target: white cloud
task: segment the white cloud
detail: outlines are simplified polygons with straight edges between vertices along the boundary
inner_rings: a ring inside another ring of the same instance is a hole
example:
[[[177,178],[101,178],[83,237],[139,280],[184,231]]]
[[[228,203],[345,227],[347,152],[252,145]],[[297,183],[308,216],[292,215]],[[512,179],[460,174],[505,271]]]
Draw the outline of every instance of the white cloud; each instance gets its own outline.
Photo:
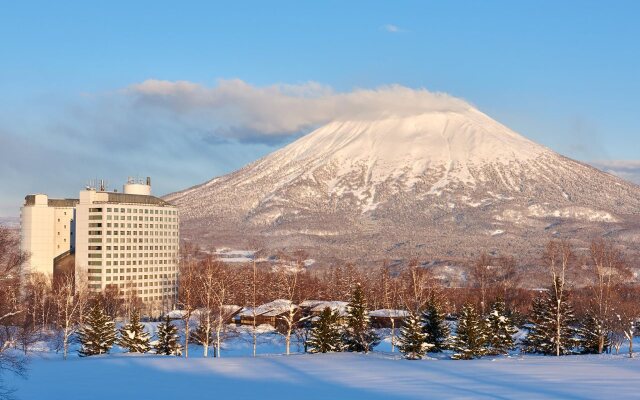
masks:
[[[383,26],[383,28],[384,30],[391,33],[397,33],[401,31],[401,30],[398,26],[391,24],[387,24]]]
[[[174,81],[149,80],[131,86],[124,92],[133,99],[134,106],[149,109],[160,109],[165,117],[170,113],[173,117],[203,124],[202,129],[213,132],[220,136],[244,139],[262,137],[285,137],[334,120],[349,119],[376,119],[387,116],[404,116],[433,111],[460,111],[472,107],[467,102],[444,93],[431,92],[424,89],[413,89],[398,85],[383,86],[376,89],[358,89],[348,92],[337,92],[328,86],[313,82],[296,85],[282,84],[260,87],[236,80],[221,80],[214,86],[209,87],[185,81]]]
[[[594,166],[604,171],[620,177],[624,179],[635,183],[640,184],[640,160],[600,160],[589,162]]]

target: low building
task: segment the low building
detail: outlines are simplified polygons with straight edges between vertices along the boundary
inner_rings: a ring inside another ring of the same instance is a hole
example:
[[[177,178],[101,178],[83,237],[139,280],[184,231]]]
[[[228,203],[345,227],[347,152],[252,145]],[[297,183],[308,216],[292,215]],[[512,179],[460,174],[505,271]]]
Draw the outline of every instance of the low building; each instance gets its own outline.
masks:
[[[369,312],[371,326],[375,328],[399,328],[402,324],[404,320],[409,314],[406,310],[380,309]]]
[[[319,316],[323,312],[325,308],[329,308],[333,311],[337,311],[339,316],[342,318],[346,317],[347,311],[348,302],[340,301],[312,300],[306,300],[301,303],[300,306],[303,316]]]
[[[239,318],[239,323],[243,325],[253,325],[255,320],[255,325],[260,325],[265,324],[270,325],[277,329],[283,328],[286,324],[284,318],[288,317],[292,309],[295,310],[294,320],[299,318],[300,314],[300,308],[288,300],[283,299],[279,299],[259,306],[254,309],[249,307],[244,309],[238,314]]]

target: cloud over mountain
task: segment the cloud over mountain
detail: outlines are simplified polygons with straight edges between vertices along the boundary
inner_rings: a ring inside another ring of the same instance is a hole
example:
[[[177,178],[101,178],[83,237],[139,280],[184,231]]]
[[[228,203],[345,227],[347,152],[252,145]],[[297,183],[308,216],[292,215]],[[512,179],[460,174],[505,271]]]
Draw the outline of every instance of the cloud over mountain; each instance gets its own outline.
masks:
[[[197,118],[217,135],[246,140],[256,139],[261,136],[268,137],[287,137],[334,120],[370,120],[393,116],[403,117],[431,111],[461,111],[471,107],[467,102],[444,93],[432,92],[425,89],[414,89],[398,85],[381,86],[375,89],[357,89],[347,92],[338,92],[328,86],[313,82],[294,85],[280,84],[261,87],[251,85],[241,80],[219,80],[217,85],[210,87],[184,81],[149,80],[131,86],[124,92],[133,99],[135,106],[170,113],[175,119]]]

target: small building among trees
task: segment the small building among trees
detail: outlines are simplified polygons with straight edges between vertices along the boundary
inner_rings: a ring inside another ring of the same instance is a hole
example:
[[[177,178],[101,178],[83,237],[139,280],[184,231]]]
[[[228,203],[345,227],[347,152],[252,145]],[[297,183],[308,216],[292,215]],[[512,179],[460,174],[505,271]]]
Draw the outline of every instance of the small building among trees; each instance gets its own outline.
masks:
[[[254,309],[250,307],[243,309],[238,315],[239,317],[239,323],[243,325],[253,325],[255,320],[255,325],[260,325],[265,324],[270,325],[277,329],[283,328],[285,323],[283,320],[289,313],[292,307],[296,308],[296,313],[300,313],[299,307],[288,300],[284,299],[279,299],[268,303],[260,305]]]
[[[409,314],[406,310],[383,309],[370,311],[369,315],[372,327],[377,328],[393,328],[391,327],[399,328],[404,320]]]

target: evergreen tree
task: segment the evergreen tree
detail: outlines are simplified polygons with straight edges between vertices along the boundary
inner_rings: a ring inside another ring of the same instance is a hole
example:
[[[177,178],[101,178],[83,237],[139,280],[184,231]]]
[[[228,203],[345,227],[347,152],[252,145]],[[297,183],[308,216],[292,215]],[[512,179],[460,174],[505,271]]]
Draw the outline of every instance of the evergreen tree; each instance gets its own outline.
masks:
[[[427,342],[428,336],[423,331],[421,320],[417,315],[412,313],[406,317],[401,328],[400,343],[398,347],[401,353],[408,359],[413,360],[422,359],[428,350],[435,345]]]
[[[488,354],[498,355],[499,354],[506,354],[515,347],[513,336],[518,330],[509,319],[507,316],[505,302],[499,297],[493,304],[490,312],[485,322],[487,333],[487,340]]]
[[[578,331],[579,340],[583,353],[592,354],[598,354],[601,347],[605,352],[611,345],[610,338],[608,329],[606,329],[605,324],[599,319],[595,313],[590,310],[584,318]]]
[[[471,359],[485,355],[487,350],[485,346],[487,338],[484,325],[473,305],[468,303],[463,306],[457,325],[456,335],[453,339],[453,349],[455,352],[452,357],[454,359]]]
[[[357,352],[369,352],[381,341],[376,333],[371,327],[367,307],[361,285],[357,284],[353,292],[349,303],[347,307],[348,314],[344,336],[344,343],[348,351]]]
[[[147,353],[150,349],[150,337],[144,328],[144,325],[140,321],[139,313],[136,312],[132,314],[130,322],[119,329],[120,337],[118,341],[119,346],[131,353]]]
[[[561,300],[558,299],[554,290],[549,290],[549,299],[547,303],[548,307],[547,318],[549,322],[551,336],[547,339],[551,342],[552,351],[547,354],[556,355],[555,345],[559,342],[559,351],[560,355],[572,354],[579,343],[576,338],[577,330],[574,326],[576,320],[574,314],[573,308],[571,304],[568,291],[564,291],[564,295]]]
[[[209,344],[213,343],[213,330],[209,328],[208,330],[205,324],[200,323],[196,329],[191,331],[189,336],[189,340],[191,343],[195,343],[200,345]],[[209,336],[207,341],[207,330]]]
[[[572,325],[575,321],[572,307],[568,299],[568,292],[565,292],[564,300],[558,301],[554,290],[549,290],[548,292],[535,299],[532,308],[529,326],[529,333],[524,343],[524,347],[527,352],[536,352],[548,355],[553,355],[557,354],[556,346],[559,342],[560,355],[564,355],[573,353],[573,349],[577,346],[576,334],[576,330]]]
[[[339,352],[343,350],[342,335],[342,328],[339,319],[339,315],[337,311],[333,311],[327,306],[318,318],[318,319],[312,322],[312,327],[308,338],[305,344],[310,353],[316,353]]]
[[[429,299],[426,307],[421,317],[423,327],[423,331],[426,335],[427,339],[433,346],[428,350],[434,352],[440,352],[447,348],[450,340],[450,327],[448,323],[445,319],[445,315],[443,311],[440,303],[436,297],[433,294]]]
[[[96,304],[91,309],[78,333],[78,337],[82,347],[79,351],[79,356],[90,356],[108,353],[116,340],[116,336],[115,325],[108,315],[106,315],[100,304]]]
[[[178,341],[177,327],[171,323],[169,317],[167,317],[165,322],[159,323],[157,332],[158,340],[154,343],[154,347],[156,354],[169,355],[173,355],[180,356],[182,353],[182,348]]]
[[[538,295],[533,299],[527,325],[528,332],[526,337],[522,343],[522,350],[528,353],[541,353],[546,354],[551,352],[550,343],[545,339],[551,334],[548,332],[550,328],[546,317],[547,309],[546,303],[547,299],[544,295]]]

